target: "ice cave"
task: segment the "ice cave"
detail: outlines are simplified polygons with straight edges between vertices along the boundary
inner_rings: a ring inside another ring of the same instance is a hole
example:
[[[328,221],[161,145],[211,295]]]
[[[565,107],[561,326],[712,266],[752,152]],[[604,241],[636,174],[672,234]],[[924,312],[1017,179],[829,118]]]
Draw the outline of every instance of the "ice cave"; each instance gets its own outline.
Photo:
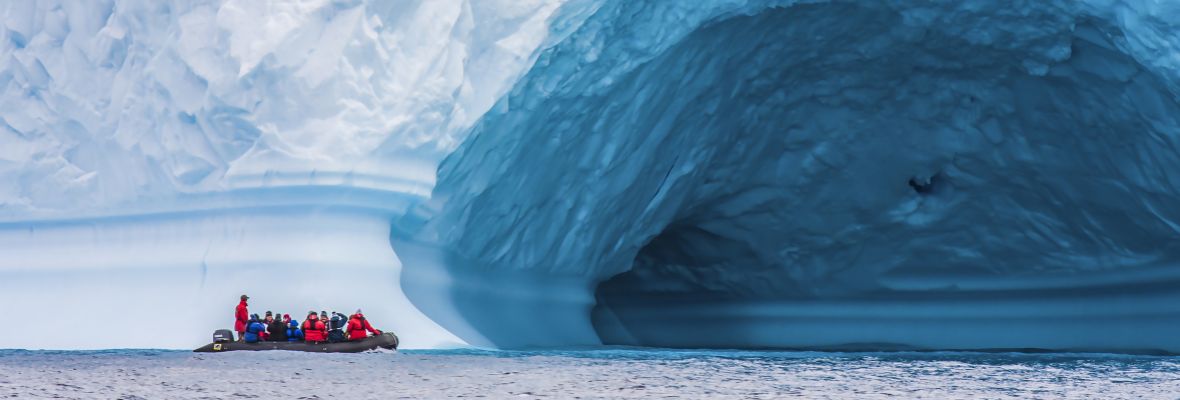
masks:
[[[827,349],[1034,349],[1180,353],[1180,3],[1106,0],[936,3],[901,0],[876,2],[768,1],[635,2],[602,0],[346,1],[291,4],[247,1],[195,4],[142,1],[5,3],[0,12],[0,301],[78,312],[82,323],[103,321],[103,313],[188,314],[192,334],[153,338],[148,347],[185,348],[227,322],[239,292],[248,292],[265,307],[365,308],[371,318],[400,333],[405,346],[522,348],[613,345],[688,348]],[[0,347],[63,348],[141,347],[144,340],[113,329],[108,336],[80,338],[64,333],[29,338],[0,332]]]

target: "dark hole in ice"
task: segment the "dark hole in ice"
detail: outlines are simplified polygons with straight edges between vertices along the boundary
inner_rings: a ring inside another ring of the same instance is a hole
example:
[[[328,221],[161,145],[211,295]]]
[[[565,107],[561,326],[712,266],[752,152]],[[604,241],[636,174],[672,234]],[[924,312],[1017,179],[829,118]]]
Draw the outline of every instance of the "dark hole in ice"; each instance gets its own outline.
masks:
[[[941,174],[935,174],[925,178],[917,177],[911,177],[907,183],[915,192],[921,195],[926,195],[934,193],[936,187],[943,178],[942,178]]]
[[[775,266],[764,262],[747,241],[709,230],[685,220],[669,226],[639,251],[630,270],[599,284],[595,291],[596,305],[592,314],[592,322],[604,344],[685,347],[714,347],[732,339],[732,329],[741,330],[746,322],[722,313],[711,312],[707,309],[730,310],[743,307],[746,298],[766,284],[765,279],[773,279]],[[733,224],[743,223],[739,217]]]

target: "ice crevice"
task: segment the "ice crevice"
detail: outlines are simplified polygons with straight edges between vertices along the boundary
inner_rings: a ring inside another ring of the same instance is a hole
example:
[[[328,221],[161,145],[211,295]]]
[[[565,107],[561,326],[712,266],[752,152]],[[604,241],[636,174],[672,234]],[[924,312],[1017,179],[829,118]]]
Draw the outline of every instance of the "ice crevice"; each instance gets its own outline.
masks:
[[[436,243],[443,267],[431,272],[405,270],[406,284],[439,289],[411,300],[455,333],[474,342],[510,347],[606,343],[682,347],[879,347],[963,349],[1004,348],[1179,350],[1180,249],[1177,245],[1178,89],[1176,10],[1167,6],[1112,2],[1032,2],[1015,5],[943,4],[899,1],[877,5],[854,3],[719,5],[605,4],[565,41],[544,52],[529,73],[477,123],[469,138],[442,163],[432,201],[399,222],[394,241]],[[458,289],[433,286],[441,275],[467,282]]]

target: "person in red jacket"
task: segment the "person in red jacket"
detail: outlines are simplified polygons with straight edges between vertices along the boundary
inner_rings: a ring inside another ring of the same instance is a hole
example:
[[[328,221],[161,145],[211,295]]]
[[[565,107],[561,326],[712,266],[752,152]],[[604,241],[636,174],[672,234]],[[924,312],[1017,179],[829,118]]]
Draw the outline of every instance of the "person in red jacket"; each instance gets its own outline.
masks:
[[[310,311],[302,326],[305,342],[312,343],[317,343],[326,341],[327,337],[327,330],[325,324],[319,320],[318,316],[314,311]]]
[[[364,316],[360,309],[358,309],[355,314],[350,317],[347,327],[348,340],[356,340],[365,339],[367,336],[367,332],[370,332],[374,335],[382,335],[381,331],[374,329]]]
[[[237,305],[235,315],[235,324],[234,329],[238,334],[238,341],[244,341],[244,336],[249,318],[247,301],[249,297],[244,294],[240,296],[240,303]]]

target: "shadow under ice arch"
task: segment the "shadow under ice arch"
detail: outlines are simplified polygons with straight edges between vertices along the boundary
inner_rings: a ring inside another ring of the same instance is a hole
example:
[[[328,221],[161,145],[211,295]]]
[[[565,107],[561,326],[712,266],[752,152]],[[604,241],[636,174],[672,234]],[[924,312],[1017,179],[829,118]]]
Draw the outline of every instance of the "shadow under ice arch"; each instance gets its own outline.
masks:
[[[473,343],[512,347],[605,343],[681,347],[887,347],[955,349],[1016,348],[1180,351],[1180,224],[1176,69],[1161,68],[1122,23],[1083,4],[1036,4],[1020,10],[903,5],[811,4],[718,17],[665,47],[615,18],[655,19],[669,13],[632,4],[605,7],[563,43],[546,53],[521,83],[476,126],[471,137],[442,164],[432,205],[397,223],[394,246],[402,254],[401,240],[438,242],[443,273],[405,268],[403,285],[412,301],[444,326]],[[647,45],[654,54],[635,64],[624,61]],[[929,193],[917,193],[911,179],[938,183]]]

